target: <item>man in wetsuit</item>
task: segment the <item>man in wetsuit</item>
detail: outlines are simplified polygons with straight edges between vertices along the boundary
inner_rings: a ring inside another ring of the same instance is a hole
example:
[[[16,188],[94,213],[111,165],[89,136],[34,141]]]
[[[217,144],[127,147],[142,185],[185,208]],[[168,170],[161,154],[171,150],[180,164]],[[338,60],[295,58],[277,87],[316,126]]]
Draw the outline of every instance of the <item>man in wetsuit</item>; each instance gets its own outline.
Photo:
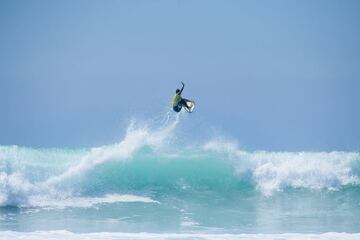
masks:
[[[173,98],[173,110],[176,112],[180,112],[183,106],[189,110],[189,108],[186,102],[190,100],[185,99],[181,97],[181,94],[184,88],[184,83],[182,82],[181,81],[182,87],[181,89],[176,89],[176,93],[174,97]]]

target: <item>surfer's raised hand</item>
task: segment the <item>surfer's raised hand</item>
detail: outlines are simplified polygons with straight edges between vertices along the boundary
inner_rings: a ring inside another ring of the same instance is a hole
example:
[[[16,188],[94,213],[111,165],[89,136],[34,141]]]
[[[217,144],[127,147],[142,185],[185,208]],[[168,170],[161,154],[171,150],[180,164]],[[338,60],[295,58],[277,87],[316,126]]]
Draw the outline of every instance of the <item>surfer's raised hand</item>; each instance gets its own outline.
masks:
[[[184,84],[181,80],[182,87],[180,91],[180,95],[181,94],[184,88]]]

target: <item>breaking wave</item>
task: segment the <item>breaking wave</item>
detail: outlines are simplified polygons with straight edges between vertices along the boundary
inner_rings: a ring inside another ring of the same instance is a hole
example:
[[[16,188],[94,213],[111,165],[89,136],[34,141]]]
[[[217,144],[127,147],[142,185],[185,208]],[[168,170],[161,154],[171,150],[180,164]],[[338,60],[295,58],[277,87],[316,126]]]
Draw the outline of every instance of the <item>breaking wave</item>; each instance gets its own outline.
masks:
[[[146,203],[161,203],[147,194],[156,192],[159,197],[163,192],[170,193],[210,190],[215,192],[228,191],[257,191],[264,195],[271,195],[278,191],[300,188],[304,189],[333,191],[340,190],[346,186],[358,187],[360,180],[360,153],[354,152],[276,152],[256,151],[252,152],[243,150],[234,142],[223,140],[213,140],[200,144],[190,143],[181,149],[175,148],[177,140],[173,136],[182,115],[169,118],[159,127],[131,123],[123,139],[117,143],[88,149],[37,149],[14,146],[0,146],[0,206],[70,207],[90,207],[95,205],[117,202],[140,201]]]

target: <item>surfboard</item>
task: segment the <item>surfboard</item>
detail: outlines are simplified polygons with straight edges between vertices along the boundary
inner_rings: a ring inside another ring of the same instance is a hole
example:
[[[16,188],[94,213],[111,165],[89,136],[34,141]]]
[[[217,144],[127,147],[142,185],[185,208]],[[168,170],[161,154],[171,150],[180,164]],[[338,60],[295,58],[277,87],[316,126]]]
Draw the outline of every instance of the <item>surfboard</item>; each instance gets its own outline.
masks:
[[[190,113],[192,113],[195,107],[195,102],[191,100],[188,100],[187,99],[186,104],[188,108],[185,108],[186,111]]]

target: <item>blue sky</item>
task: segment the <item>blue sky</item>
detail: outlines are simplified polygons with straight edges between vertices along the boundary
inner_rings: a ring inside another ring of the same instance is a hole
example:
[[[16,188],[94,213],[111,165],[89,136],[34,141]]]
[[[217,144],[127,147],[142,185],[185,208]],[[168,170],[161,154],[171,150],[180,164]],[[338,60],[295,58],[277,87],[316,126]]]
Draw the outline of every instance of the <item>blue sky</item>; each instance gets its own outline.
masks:
[[[186,119],[195,135],[224,135],[237,139],[244,148],[255,150],[322,151],[341,150],[357,152],[360,148],[360,94],[360,1],[158,1],[33,1],[3,0],[0,5],[0,145],[12,144],[37,147],[79,147],[110,143],[120,138],[130,118],[151,119],[164,114],[181,79],[187,84],[183,96],[197,100],[197,111]]]

